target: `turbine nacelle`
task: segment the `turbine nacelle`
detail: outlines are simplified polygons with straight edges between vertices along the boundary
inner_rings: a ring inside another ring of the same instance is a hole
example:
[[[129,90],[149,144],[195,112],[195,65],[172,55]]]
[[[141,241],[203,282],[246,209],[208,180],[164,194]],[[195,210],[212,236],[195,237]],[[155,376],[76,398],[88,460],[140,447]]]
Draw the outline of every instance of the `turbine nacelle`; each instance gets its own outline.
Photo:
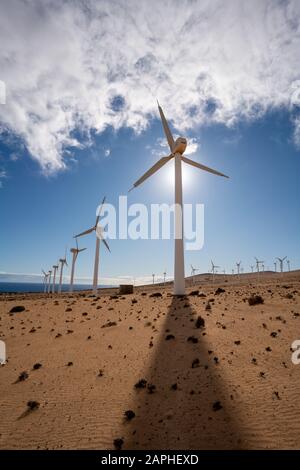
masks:
[[[187,139],[183,137],[178,137],[175,142],[173,151],[174,155],[176,153],[182,154],[181,155],[185,152],[187,145]]]

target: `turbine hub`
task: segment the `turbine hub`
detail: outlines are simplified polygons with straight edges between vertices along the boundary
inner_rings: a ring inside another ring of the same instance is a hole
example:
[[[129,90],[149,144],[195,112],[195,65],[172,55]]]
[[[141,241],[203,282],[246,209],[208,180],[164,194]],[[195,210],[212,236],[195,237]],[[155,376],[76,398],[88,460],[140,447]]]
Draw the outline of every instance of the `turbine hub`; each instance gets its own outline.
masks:
[[[175,153],[179,153],[182,155],[186,149],[187,145],[187,141],[186,138],[182,137],[180,137],[176,139],[174,149],[174,155]]]

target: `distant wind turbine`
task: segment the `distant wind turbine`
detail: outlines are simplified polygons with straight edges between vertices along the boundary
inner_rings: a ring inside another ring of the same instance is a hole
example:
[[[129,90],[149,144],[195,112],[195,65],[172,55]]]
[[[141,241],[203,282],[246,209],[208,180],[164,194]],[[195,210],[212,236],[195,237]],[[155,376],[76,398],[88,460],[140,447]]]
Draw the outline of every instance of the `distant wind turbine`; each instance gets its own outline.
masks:
[[[44,286],[44,293],[46,293],[47,289],[47,284],[49,273],[46,273],[43,269],[42,272],[44,276],[43,282]]]
[[[254,267],[255,266],[251,265],[251,270],[253,274],[254,268]]]
[[[155,274],[152,274],[153,281],[153,285],[154,283]]]
[[[219,268],[220,268],[220,266],[214,265],[213,261],[211,260],[212,269],[213,277],[213,284],[214,282],[214,278],[216,271],[217,273],[216,269]]]
[[[264,263],[264,261],[258,260],[255,256],[256,264],[257,272],[257,276],[259,279],[260,268],[260,264]]]
[[[275,258],[279,261],[280,269],[281,274],[283,271],[283,264],[284,260],[288,257],[286,256],[283,258],[278,258],[280,257]]]
[[[237,269],[237,273],[239,277],[240,271],[241,261],[237,262],[236,263]]]
[[[47,292],[50,293],[51,285],[51,280],[52,270],[49,270],[48,273],[48,287]]]
[[[78,246],[78,242],[76,237],[76,248],[71,248],[70,251],[72,254],[72,264],[71,269],[70,286],[69,291],[72,292],[73,292],[74,277],[75,268],[75,264],[79,253],[87,249],[85,248],[79,249]]]
[[[277,272],[277,263],[275,260],[274,265],[275,272]]]
[[[103,235],[103,228],[99,225],[98,224],[101,214],[104,203],[106,198],[104,197],[101,205],[97,215],[95,225],[89,229],[75,236],[75,238],[77,238],[91,233],[94,232],[96,233],[96,240],[95,255],[94,266],[93,287],[93,291],[95,295],[97,293],[98,283],[99,260],[100,250],[100,241],[102,241],[110,253],[110,249],[108,244],[104,238]]]
[[[194,278],[196,271],[199,271],[199,268],[194,268],[191,264],[191,270],[192,282],[194,286]]]
[[[63,271],[64,265],[68,266],[66,259],[66,255],[67,249],[65,251],[65,256],[59,260],[60,264],[61,264],[60,271],[59,287],[58,292],[61,293],[62,289]]]
[[[287,260],[288,270],[290,273],[290,260]]]
[[[164,278],[164,285],[165,287],[166,277],[166,273],[167,275],[166,270],[166,268],[163,274]]]
[[[182,174],[182,161],[199,169],[224,177],[228,177],[226,175],[208,167],[189,159],[183,155],[187,146],[187,142],[186,138],[178,137],[175,142],[162,109],[158,102],[158,107],[164,131],[171,153],[167,156],[162,158],[157,162],[140,178],[133,184],[133,189],[138,186],[157,171],[164,165],[172,159],[174,158],[175,164],[175,209],[174,213],[175,217],[175,245],[174,268],[174,295],[185,295],[184,252],[183,236],[184,232],[183,227]]]
[[[56,273],[59,267],[58,265],[53,265],[53,280],[52,289],[52,293],[55,293],[56,277]]]

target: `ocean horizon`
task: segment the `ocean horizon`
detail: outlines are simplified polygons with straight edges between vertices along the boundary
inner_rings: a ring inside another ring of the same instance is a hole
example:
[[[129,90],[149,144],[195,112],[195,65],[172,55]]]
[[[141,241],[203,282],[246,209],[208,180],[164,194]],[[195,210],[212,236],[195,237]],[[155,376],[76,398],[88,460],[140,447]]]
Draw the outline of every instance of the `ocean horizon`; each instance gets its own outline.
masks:
[[[44,283],[16,282],[0,282],[0,293],[35,293],[44,292]],[[92,289],[92,285],[88,284],[75,284],[73,288],[75,291],[79,291]],[[69,292],[69,284],[62,284],[62,292]],[[104,285],[100,285],[97,287],[102,288],[116,287],[118,286]],[[56,284],[56,291],[57,293],[58,287]]]

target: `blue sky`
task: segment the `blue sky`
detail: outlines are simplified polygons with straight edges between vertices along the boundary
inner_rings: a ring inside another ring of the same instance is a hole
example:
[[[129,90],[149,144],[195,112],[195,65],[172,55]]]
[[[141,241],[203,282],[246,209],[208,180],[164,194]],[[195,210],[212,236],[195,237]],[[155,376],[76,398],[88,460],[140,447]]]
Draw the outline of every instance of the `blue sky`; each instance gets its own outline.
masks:
[[[191,158],[231,176],[228,180],[192,168],[184,169],[184,202],[205,205],[205,242],[202,250],[186,252],[186,274],[190,273],[191,263],[202,272],[208,272],[211,259],[229,273],[239,259],[248,271],[256,256],[264,260],[266,268],[272,269],[275,257],[288,255],[293,269],[300,266],[299,230],[300,108],[300,2],[296,0],[245,0],[226,2],[222,0],[151,2],[137,0],[121,1],[46,0],[38,5],[34,1],[12,0],[0,5],[0,199],[1,221],[0,265],[1,279],[9,279],[8,273],[20,273],[18,280],[29,280],[24,274],[38,274],[42,268],[47,270],[72,246],[72,235],[90,227],[95,221],[95,210],[105,194],[108,202],[117,205],[118,197],[126,194],[131,185],[168,150],[162,146],[164,138],[156,103],[158,97],[174,133],[187,136]],[[139,282],[151,280],[152,272],[161,277],[165,269],[169,278],[173,273],[173,242],[160,240],[110,240],[111,254],[101,249],[100,283],[108,284],[134,278]],[[129,195],[129,203],[173,203],[172,161]],[[79,282],[88,282],[92,278],[95,237],[91,235],[79,242],[88,249],[78,257],[76,276]],[[166,29],[166,17],[173,29]]]
[[[288,114],[280,111],[271,113],[251,124],[241,122],[231,130],[219,124],[197,129],[189,136],[197,139],[199,146],[191,158],[220,170],[229,175],[230,179],[226,180],[193,168],[188,171],[188,179],[184,181],[184,203],[203,203],[205,207],[205,242],[202,250],[186,252],[186,272],[190,272],[191,263],[203,272],[209,271],[211,258],[229,273],[237,260],[242,259],[243,267],[249,270],[255,256],[266,261],[266,267],[273,268],[274,257],[287,255],[290,259],[292,267],[299,267],[300,261],[299,239],[300,231],[299,213],[300,189],[298,184],[300,167],[299,152],[291,140],[292,127]],[[67,171],[47,177],[41,174],[39,165],[31,159],[24,150],[14,162],[8,157],[16,152],[15,145],[0,144],[1,166],[7,173],[1,192],[1,262],[0,271],[11,273],[39,273],[41,268],[49,269],[64,252],[65,246],[72,247],[72,235],[92,226],[95,218],[95,210],[103,195],[107,195],[107,201],[117,206],[119,195],[126,195],[133,182],[159,158],[150,151],[157,148],[157,140],[163,136],[159,119],[152,121],[148,130],[137,136],[129,129],[122,129],[117,133],[110,129],[95,138],[92,148],[76,151]],[[100,274],[107,284],[127,276],[141,280],[150,279],[153,272],[161,276],[165,268],[170,277],[173,271],[173,242],[166,240],[110,240],[111,254],[102,248]],[[167,166],[129,194],[129,203],[172,203],[174,195],[171,180],[173,172],[173,163],[169,162]],[[77,278],[91,278],[93,266],[95,237],[90,235],[80,241],[80,245],[89,248],[78,257]],[[105,156],[106,149],[110,149],[110,156]]]

